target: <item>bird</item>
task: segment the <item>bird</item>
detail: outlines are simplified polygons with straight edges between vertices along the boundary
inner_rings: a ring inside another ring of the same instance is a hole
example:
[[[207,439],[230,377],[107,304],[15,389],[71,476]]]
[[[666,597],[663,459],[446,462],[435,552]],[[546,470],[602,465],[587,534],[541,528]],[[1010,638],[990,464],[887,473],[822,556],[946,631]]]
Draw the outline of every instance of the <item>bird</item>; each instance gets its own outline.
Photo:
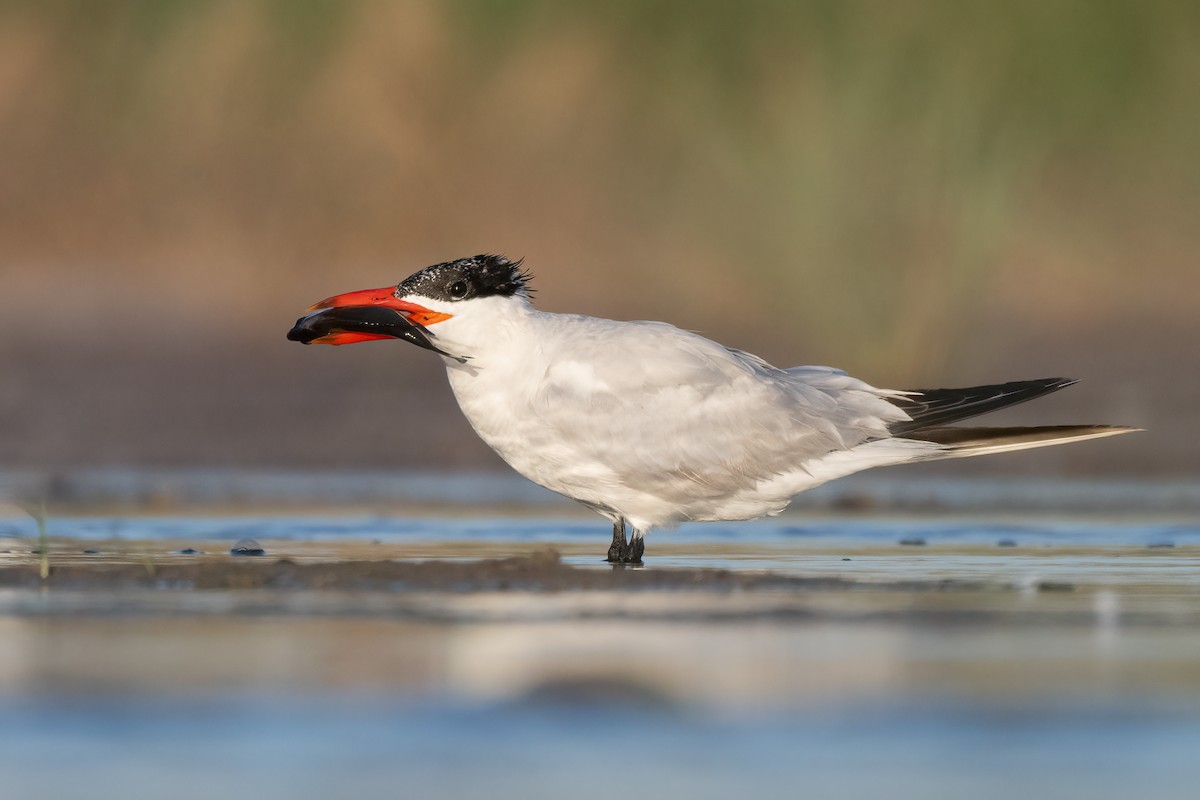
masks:
[[[491,253],[430,265],[389,287],[338,294],[312,305],[287,334],[289,339],[307,344],[340,345],[395,338],[435,352],[445,364],[450,385],[464,415],[480,438],[522,476],[601,514],[613,524],[607,561],[622,565],[643,563],[646,533],[687,521],[728,521],[780,514],[797,494],[831,480],[874,467],[1006,452],[1123,434],[1138,429],[1107,425],[1063,425],[1032,427],[966,427],[953,423],[1055,392],[1076,382],[1065,378],[1026,380],[956,389],[880,390],[838,369],[822,366],[775,367],[758,357],[661,321],[623,321],[537,310],[532,301],[531,274],[520,261]]]

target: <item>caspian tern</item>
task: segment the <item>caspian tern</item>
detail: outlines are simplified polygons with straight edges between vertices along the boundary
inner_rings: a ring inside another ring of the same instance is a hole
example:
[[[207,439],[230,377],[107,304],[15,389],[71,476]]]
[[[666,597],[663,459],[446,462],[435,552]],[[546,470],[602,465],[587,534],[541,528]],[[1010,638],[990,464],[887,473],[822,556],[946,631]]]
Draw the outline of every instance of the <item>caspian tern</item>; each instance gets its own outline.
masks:
[[[1095,425],[980,428],[948,424],[1056,391],[1075,381],[1055,378],[965,388],[902,391],[878,389],[837,369],[811,365],[780,370],[757,357],[661,322],[621,321],[539,311],[530,303],[529,275],[518,262],[495,255],[480,255],[426,267],[393,286],[338,295],[314,304],[287,335],[295,341],[338,345],[397,337],[440,354],[461,409],[478,435],[521,475],[602,514],[614,524],[609,562],[640,563],[648,530],[685,521],[742,520],[777,514],[799,493],[830,480],[872,467],[1011,451],[1120,434],[1136,429]]]

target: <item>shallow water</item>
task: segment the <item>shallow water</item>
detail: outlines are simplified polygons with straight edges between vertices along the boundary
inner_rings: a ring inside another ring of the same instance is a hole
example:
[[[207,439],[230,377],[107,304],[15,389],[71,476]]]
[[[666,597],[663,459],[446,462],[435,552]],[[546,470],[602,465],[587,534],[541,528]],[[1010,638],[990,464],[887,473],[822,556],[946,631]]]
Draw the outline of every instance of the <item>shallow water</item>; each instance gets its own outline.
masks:
[[[626,707],[525,704],[465,709],[435,702],[407,705],[361,699],[342,703],[297,697],[286,702],[226,701],[216,704],[104,704],[81,708],[63,704],[5,708],[0,720],[7,797],[64,797],[105,795],[126,798],[260,798],[401,797],[558,798],[667,797],[708,798],[963,798],[1194,797],[1196,723],[1174,714],[1117,711],[1041,712],[936,708],[927,704],[769,718],[726,720]]]
[[[169,588],[0,589],[0,768],[6,798],[77,796],[83,775],[91,797],[578,797],[644,796],[865,797],[1192,797],[1200,774],[1200,526],[1195,521],[829,516],[681,528],[649,539],[645,585],[634,591],[395,590],[203,591]],[[252,536],[274,557],[311,565],[356,560],[481,559],[555,548],[569,565],[600,571],[608,532],[592,518],[407,518],[365,517],[60,518],[49,521],[51,565],[225,563],[234,540]],[[839,577],[836,584],[757,590],[655,588],[654,576],[682,566],[771,572],[802,578]],[[0,563],[35,570],[36,525],[15,516],[0,522]]]

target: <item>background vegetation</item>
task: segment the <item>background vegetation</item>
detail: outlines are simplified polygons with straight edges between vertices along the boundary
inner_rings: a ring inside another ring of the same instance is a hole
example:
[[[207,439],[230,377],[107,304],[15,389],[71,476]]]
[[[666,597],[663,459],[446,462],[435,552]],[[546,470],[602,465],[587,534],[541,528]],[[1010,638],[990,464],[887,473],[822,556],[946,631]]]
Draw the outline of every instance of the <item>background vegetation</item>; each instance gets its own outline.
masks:
[[[408,347],[299,348],[282,335],[307,304],[332,293],[397,281],[421,265],[486,250],[527,257],[543,307],[617,317],[666,319],[783,363],[834,363],[882,386],[948,385],[1060,374],[1087,379],[1085,385],[1009,420],[1117,422],[1152,426],[1151,434],[973,469],[1109,472],[1196,472],[1200,264],[1200,5],[1159,0],[800,2],[467,0],[410,2],[309,0],[0,0],[0,274],[7,334],[0,343],[0,466],[56,467],[85,465],[466,466],[497,464],[460,419],[434,360]]]

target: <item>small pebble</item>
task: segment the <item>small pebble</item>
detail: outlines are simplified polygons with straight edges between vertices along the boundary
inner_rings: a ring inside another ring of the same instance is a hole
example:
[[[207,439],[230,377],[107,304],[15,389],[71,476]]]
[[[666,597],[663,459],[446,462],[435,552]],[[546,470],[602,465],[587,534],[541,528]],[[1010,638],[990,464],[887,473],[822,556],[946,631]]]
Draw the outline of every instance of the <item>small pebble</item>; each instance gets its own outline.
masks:
[[[1012,539],[1002,539],[998,541],[996,546],[1008,548],[1017,546],[1017,542]]]
[[[926,541],[924,538],[914,537],[900,539],[899,544],[903,546],[922,546],[926,545]]]
[[[174,554],[183,555],[195,555],[202,554],[202,551],[191,547],[187,547],[180,550],[174,551]],[[238,543],[240,546],[241,542]]]
[[[846,557],[845,557],[840,560],[844,561],[850,561],[853,559]]]
[[[1047,592],[1065,592],[1074,591],[1075,588],[1073,584],[1064,582],[1058,582],[1044,581],[1037,584],[1038,591]]]
[[[94,549],[84,549],[80,551],[83,554],[97,554],[101,551]]]
[[[1161,542],[1154,542],[1149,544],[1148,547],[1152,549],[1168,548],[1172,548],[1175,546],[1173,542],[1167,541]]]
[[[230,550],[230,554],[234,556],[263,556],[267,553],[258,542],[249,538],[244,538],[237,541],[232,549]]]

